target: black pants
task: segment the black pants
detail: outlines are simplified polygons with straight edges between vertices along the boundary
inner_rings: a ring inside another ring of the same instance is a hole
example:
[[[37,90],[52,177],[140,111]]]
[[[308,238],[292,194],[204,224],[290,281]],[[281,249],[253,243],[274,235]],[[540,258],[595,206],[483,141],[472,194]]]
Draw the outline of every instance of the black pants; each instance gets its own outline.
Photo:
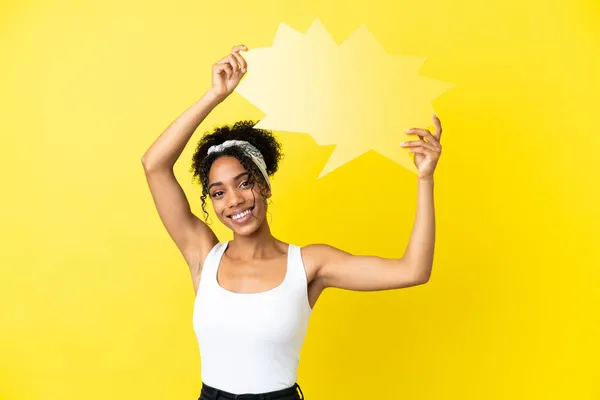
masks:
[[[305,398],[300,387],[297,383],[288,388],[276,391],[254,394],[240,394],[238,395],[217,389],[202,383],[202,387],[199,399],[197,400],[300,400]]]

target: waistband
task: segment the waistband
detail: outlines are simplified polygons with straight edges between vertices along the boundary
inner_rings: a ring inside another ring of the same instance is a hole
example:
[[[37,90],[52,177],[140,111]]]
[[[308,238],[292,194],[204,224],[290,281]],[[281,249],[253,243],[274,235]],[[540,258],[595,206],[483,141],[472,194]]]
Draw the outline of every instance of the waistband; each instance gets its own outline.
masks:
[[[235,394],[218,389],[202,383],[202,391],[215,400],[219,399],[228,400],[277,400],[283,397],[295,394],[297,395],[299,390],[303,400],[304,396],[298,383],[296,383],[291,387],[271,392],[259,393]]]

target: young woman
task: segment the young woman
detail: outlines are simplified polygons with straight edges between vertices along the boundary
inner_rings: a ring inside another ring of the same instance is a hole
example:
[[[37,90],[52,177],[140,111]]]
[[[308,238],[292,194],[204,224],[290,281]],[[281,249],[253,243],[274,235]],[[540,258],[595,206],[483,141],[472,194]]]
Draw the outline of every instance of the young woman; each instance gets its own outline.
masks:
[[[246,46],[235,46],[230,54],[212,66],[212,85],[205,95],[173,122],[155,141],[142,158],[147,180],[161,220],[189,266],[196,296],[193,321],[200,348],[202,377],[201,400],[232,399],[300,400],[301,389],[296,381],[299,356],[312,309],[324,288],[333,287],[361,291],[387,290],[425,284],[430,276],[433,262],[435,227],[433,186],[433,173],[441,153],[440,139],[442,131],[439,119],[434,116],[435,134],[423,129],[410,129],[407,133],[416,135],[419,139],[400,144],[415,153],[415,163],[420,173],[418,177],[418,202],[413,232],[404,256],[398,260],[370,256],[355,256],[326,244],[315,244],[302,247],[282,242],[273,236],[266,219],[267,201],[272,195],[269,179],[276,171],[281,157],[280,145],[269,131],[254,129],[252,122],[244,121],[218,128],[200,140],[193,158],[193,172],[202,184],[202,206],[205,215],[205,198],[209,196],[218,219],[233,232],[233,240],[220,242],[208,225],[192,213],[186,197],[173,172],[174,165],[193,133],[209,112],[232,93],[246,72],[248,64],[240,53]]]

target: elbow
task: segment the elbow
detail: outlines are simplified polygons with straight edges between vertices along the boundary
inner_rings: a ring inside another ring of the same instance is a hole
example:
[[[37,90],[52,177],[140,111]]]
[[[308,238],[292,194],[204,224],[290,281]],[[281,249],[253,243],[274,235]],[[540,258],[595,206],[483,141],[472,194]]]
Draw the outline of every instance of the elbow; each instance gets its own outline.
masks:
[[[415,285],[423,285],[429,282],[431,276],[431,272],[427,272],[427,273],[417,273],[414,279]]]
[[[423,285],[429,282],[429,277],[418,277],[420,278],[416,278],[413,282],[413,285],[411,286],[418,286]]]
[[[149,165],[148,161],[147,160],[145,154],[141,159],[142,167],[143,165],[144,169],[148,169]]]
[[[149,159],[146,155],[144,155],[141,160],[143,167],[146,172],[155,171],[159,171],[173,169],[174,163],[167,162],[164,160],[160,161],[154,160]]]
[[[144,156],[141,160],[142,164],[143,167],[146,172],[153,170],[156,168],[156,163],[149,160]]]
[[[412,270],[413,272],[413,276],[414,280],[417,285],[422,285],[428,283],[430,279],[432,271],[433,263],[431,262],[419,262],[414,266]]]

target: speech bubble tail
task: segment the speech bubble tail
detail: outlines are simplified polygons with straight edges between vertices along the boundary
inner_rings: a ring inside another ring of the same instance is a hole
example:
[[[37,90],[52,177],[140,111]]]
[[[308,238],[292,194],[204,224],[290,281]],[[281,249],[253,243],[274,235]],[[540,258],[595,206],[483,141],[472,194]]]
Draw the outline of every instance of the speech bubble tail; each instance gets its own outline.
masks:
[[[355,156],[348,153],[351,151],[347,151],[344,147],[337,145],[331,154],[327,162],[323,168],[317,179],[319,179],[346,163],[356,158],[359,154]]]

